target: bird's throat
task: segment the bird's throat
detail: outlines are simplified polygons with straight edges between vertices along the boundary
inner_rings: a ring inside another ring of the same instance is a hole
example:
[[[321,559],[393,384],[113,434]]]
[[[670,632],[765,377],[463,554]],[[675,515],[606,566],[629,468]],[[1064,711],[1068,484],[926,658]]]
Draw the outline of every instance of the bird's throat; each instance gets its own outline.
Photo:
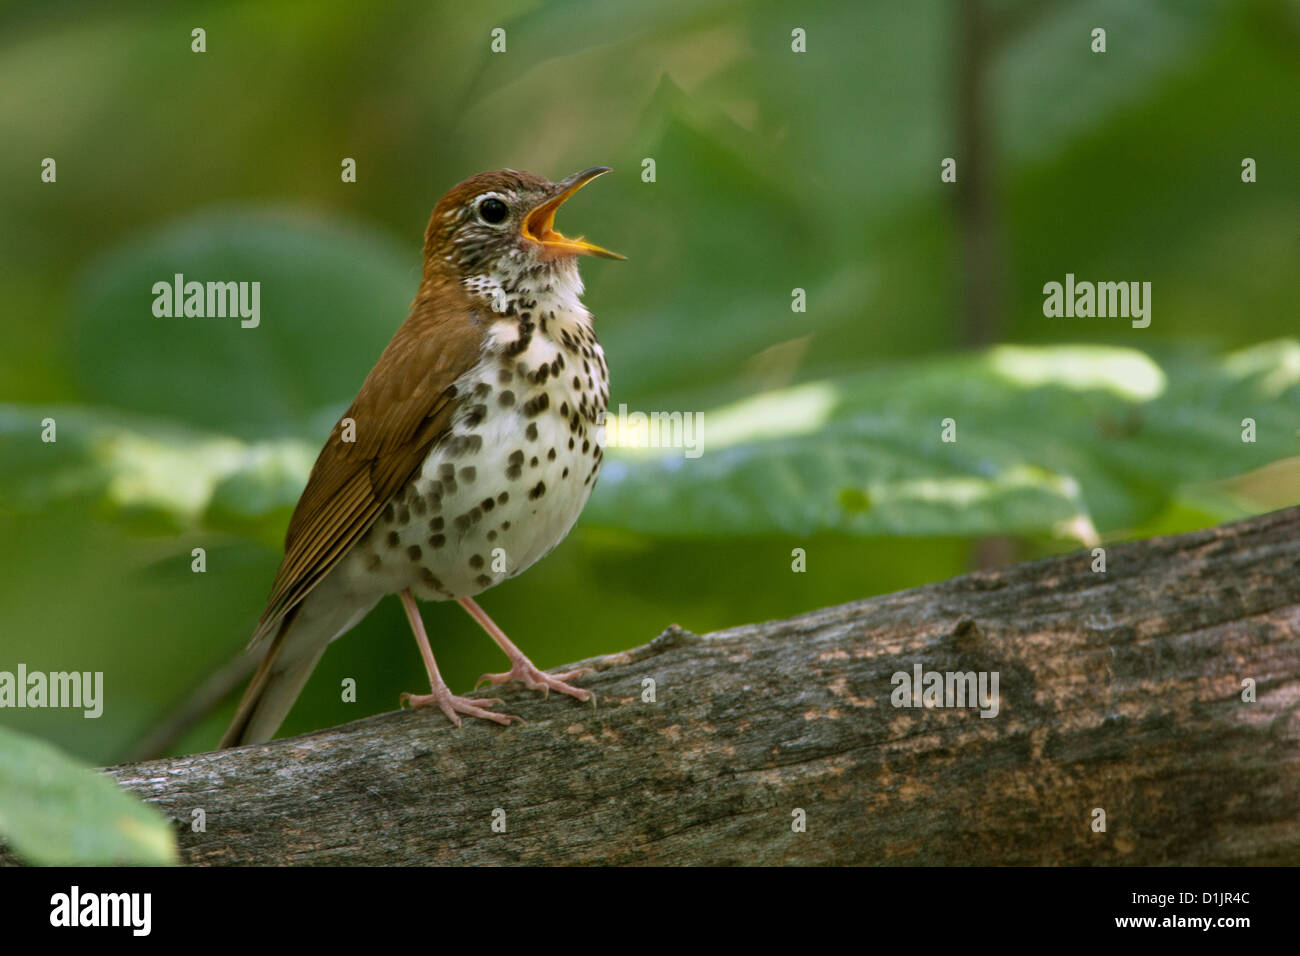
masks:
[[[472,299],[495,315],[514,318],[525,311],[537,312],[541,310],[563,313],[587,313],[580,302],[584,287],[578,271],[576,257],[567,257],[546,262],[497,262],[493,269],[466,277],[462,284]]]

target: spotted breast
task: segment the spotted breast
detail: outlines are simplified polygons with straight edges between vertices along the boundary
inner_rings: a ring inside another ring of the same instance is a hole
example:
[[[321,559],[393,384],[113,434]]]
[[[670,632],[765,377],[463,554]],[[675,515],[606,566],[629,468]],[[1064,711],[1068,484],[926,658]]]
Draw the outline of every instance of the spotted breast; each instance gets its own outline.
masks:
[[[582,288],[574,269],[571,283],[556,281],[535,289],[496,283],[487,299],[514,321],[492,321],[479,363],[449,388],[459,405],[447,435],[431,450],[422,467],[386,507],[358,547],[340,564],[339,575],[360,589],[394,592],[409,587],[419,598],[435,600],[470,597],[527,569],[564,539],[578,517],[596,481],[604,453],[604,415],[609,395],[608,370],[589,315],[578,298]]]

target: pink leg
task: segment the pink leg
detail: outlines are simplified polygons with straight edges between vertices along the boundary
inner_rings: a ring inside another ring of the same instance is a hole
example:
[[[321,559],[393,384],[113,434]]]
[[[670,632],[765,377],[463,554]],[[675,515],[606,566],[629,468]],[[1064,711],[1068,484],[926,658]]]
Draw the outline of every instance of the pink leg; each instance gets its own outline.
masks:
[[[486,708],[503,703],[500,699],[471,699],[453,695],[440,675],[414,598],[409,589],[404,589],[399,595],[420,649],[432,687],[432,693],[427,695],[401,694],[401,702],[416,707],[436,704],[457,727],[461,726],[460,714],[491,720],[507,726],[511,720],[523,721],[512,715],[496,713]]]
[[[518,679],[531,689],[541,689],[548,695],[552,689],[583,701],[595,699],[595,693],[589,690],[574,687],[565,682],[592,671],[588,668],[555,675],[550,675],[538,669],[506,635],[472,598],[459,598],[459,603],[475,619],[503,650],[511,661],[512,667],[510,671],[498,674],[483,674],[475,685],[486,681],[495,685]]]

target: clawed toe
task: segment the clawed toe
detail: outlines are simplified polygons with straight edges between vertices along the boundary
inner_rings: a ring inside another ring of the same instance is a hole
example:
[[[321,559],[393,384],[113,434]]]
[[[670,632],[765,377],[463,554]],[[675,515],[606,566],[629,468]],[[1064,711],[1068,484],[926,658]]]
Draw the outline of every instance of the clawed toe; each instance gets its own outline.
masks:
[[[595,694],[590,690],[571,686],[568,681],[592,672],[591,669],[584,668],[556,675],[551,675],[539,670],[527,660],[516,663],[509,672],[483,674],[476,683],[476,687],[486,682],[494,686],[514,680],[520,681],[527,687],[534,690],[542,690],[547,697],[551,690],[572,696],[581,701],[594,700]]]
[[[487,708],[505,703],[500,699],[472,699],[446,693],[442,694],[434,693],[422,695],[403,693],[400,698],[401,704],[416,708],[436,704],[456,727],[462,726],[461,714],[488,720],[506,726],[512,721],[525,722],[517,716],[495,712]]]

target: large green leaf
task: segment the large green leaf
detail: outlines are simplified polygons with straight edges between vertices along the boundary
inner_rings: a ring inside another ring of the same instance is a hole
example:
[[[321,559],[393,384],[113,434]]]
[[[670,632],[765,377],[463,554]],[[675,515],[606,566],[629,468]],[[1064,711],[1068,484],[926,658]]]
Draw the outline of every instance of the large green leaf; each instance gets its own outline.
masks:
[[[38,511],[52,503],[77,499],[89,501],[114,520],[127,521],[142,530],[170,533],[202,527],[212,530],[241,532],[269,543],[278,539],[308,475],[316,450],[306,441],[290,438],[250,443],[230,436],[203,432],[175,422],[112,410],[71,407],[38,408],[0,405],[0,485],[7,510]],[[55,442],[42,442],[43,422],[53,419]]]
[[[1300,344],[1290,341],[1259,346],[1218,361],[1178,359],[1164,369],[1140,351],[1107,347],[995,348],[985,353],[925,360],[758,396],[702,416],[702,455],[688,459],[682,450],[624,446],[612,450],[586,520],[661,535],[723,535],[834,530],[863,534],[950,534],[1047,533],[1093,541],[1096,532],[1129,527],[1152,516],[1189,483],[1226,478],[1296,453],[1300,403]],[[613,421],[612,441],[645,445],[645,439]],[[1256,442],[1241,441],[1244,418],[1256,421]],[[955,422],[956,442],[942,441],[943,420]]]
[[[230,207],[207,211],[162,228],[114,252],[90,268],[76,300],[73,357],[85,402],[152,415],[160,412],[181,422],[246,437],[300,433],[321,409],[348,399],[406,314],[420,277],[416,246],[405,256],[364,231],[283,211]],[[190,282],[260,282],[260,318],[257,327],[242,327],[240,318],[156,317],[153,310],[155,282],[171,283],[177,273]]]
[[[40,865],[172,864],[178,860],[175,837],[166,818],[117,786],[108,776],[78,762],[41,740],[0,727],[0,835],[22,859]]]

